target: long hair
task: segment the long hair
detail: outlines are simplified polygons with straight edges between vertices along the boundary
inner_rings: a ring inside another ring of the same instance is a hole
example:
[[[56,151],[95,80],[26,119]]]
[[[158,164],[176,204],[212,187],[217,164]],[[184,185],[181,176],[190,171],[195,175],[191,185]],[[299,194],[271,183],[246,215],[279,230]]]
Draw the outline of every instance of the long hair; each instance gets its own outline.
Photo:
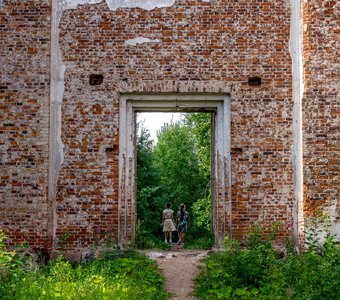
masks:
[[[185,206],[182,202],[180,205],[180,221],[183,221],[184,218],[184,214]]]

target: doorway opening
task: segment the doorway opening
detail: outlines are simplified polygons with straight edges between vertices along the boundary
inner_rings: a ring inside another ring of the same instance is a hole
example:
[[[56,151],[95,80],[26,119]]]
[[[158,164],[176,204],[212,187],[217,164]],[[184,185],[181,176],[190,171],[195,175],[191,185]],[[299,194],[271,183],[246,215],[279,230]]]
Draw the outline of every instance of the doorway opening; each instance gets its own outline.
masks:
[[[219,245],[227,233],[231,238],[231,170],[230,147],[230,96],[222,94],[152,94],[148,95],[140,94],[126,94],[121,96],[120,100],[119,161],[119,192],[118,215],[118,233],[119,241],[123,243],[134,239],[136,230],[137,212],[136,189],[136,169],[137,165],[136,146],[136,114],[142,112],[182,112],[186,113],[197,112],[211,113],[211,172],[210,176],[211,188],[211,225],[215,243]]]
[[[211,227],[211,182],[210,178],[211,170],[210,166],[211,156],[211,122],[212,112],[194,113],[180,113],[138,112],[137,117],[137,128],[136,141],[137,161],[136,180],[137,222],[134,242],[137,248],[166,248],[168,242],[175,243],[185,241],[186,248],[211,248],[214,243]],[[186,234],[181,234],[177,231],[170,232],[169,237],[163,233],[163,227],[162,213],[167,203],[170,203],[174,222],[166,221],[176,227],[186,231]]]

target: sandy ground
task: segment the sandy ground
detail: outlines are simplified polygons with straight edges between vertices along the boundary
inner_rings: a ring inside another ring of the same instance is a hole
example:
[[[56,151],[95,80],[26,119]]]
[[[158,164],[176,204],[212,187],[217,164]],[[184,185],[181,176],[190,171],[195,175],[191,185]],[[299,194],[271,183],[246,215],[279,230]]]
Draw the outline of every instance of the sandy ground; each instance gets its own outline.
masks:
[[[156,261],[165,278],[165,289],[172,294],[171,300],[195,300],[196,298],[191,295],[194,289],[192,280],[198,271],[197,267],[202,259],[207,256],[209,251],[203,250],[179,250],[177,251],[147,251],[145,254]]]

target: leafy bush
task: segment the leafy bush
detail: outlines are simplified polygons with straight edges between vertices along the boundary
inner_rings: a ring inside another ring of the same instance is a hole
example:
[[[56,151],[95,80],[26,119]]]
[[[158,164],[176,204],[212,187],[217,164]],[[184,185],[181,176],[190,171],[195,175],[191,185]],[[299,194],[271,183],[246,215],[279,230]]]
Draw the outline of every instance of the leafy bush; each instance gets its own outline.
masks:
[[[242,248],[238,242],[226,240],[225,251],[215,253],[205,260],[205,266],[201,268],[199,275],[195,279],[196,294],[199,299],[312,299],[340,299],[340,287],[339,283],[340,273],[340,249],[336,247],[333,238],[329,235],[324,245],[317,248],[313,244],[306,252],[299,254],[291,250],[284,258],[276,252],[272,245],[274,233],[263,239],[260,233],[260,228],[256,227],[248,236],[248,248]]]
[[[47,266],[35,271],[14,272],[9,275],[7,279],[3,281],[0,287],[0,299],[94,299],[167,299],[168,295],[163,288],[163,279],[159,273],[154,262],[140,255],[133,253],[125,257],[122,257],[111,260],[105,259],[94,261],[88,264],[72,264],[64,260],[61,256],[55,261],[53,261]]]
[[[0,284],[9,274],[10,270],[13,265],[13,258],[15,254],[15,252],[11,252],[6,250],[4,242],[5,238],[5,235],[1,229],[0,231]]]
[[[211,211],[211,200],[210,196],[205,198],[201,198],[197,200],[197,201],[193,203],[192,208],[193,222],[195,226],[206,232],[210,232]]]
[[[210,231],[211,206],[211,200],[209,196],[205,198],[201,198],[194,202],[192,206],[192,211],[189,222],[188,230],[186,238],[186,242],[184,246],[187,249],[208,249],[212,247],[214,243],[214,239]]]

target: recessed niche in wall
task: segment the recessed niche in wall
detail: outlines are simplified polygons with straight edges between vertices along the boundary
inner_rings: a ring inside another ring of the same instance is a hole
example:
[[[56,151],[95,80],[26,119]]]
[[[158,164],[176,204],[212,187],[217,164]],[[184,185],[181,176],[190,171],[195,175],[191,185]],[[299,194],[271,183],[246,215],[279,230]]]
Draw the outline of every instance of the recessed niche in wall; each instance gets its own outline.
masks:
[[[260,86],[262,82],[262,79],[259,77],[249,77],[248,80],[248,84],[251,86]]]
[[[243,149],[241,148],[231,148],[231,153],[235,154],[239,154],[243,152]]]
[[[101,74],[90,74],[89,80],[89,84],[92,85],[98,85],[102,84],[103,80],[103,75]]]

